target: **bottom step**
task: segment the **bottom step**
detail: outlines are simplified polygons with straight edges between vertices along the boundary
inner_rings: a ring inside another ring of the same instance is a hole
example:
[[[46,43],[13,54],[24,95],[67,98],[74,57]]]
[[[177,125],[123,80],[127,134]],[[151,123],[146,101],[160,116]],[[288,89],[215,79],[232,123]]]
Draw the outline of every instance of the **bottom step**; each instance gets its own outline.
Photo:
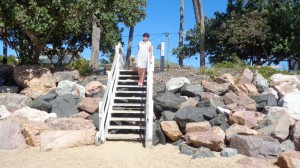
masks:
[[[144,137],[144,135],[134,134],[109,134],[105,137],[108,139],[143,139]]]

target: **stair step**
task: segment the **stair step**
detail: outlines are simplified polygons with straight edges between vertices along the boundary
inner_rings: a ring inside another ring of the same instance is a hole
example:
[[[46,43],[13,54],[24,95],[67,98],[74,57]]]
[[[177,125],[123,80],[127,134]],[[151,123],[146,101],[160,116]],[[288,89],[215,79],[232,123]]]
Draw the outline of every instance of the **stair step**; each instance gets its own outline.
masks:
[[[130,118],[126,117],[128,118],[124,117],[112,117],[111,116],[110,121],[145,121],[145,119],[143,118]]]
[[[146,100],[146,98],[144,97],[115,97],[115,100]]]
[[[146,91],[115,91],[115,93],[146,93]]]
[[[146,112],[142,110],[136,111],[138,110],[112,110],[111,113],[118,113],[133,114],[143,114]]]
[[[137,107],[141,107],[145,106],[145,103],[113,103],[113,106],[123,106],[127,107],[128,106],[132,107],[133,106]]]
[[[143,139],[144,137],[144,135],[140,134],[108,134],[106,137],[109,139]]]
[[[131,88],[146,88],[146,86],[145,85],[141,86],[135,85],[119,85],[115,86],[118,87]]]
[[[131,75],[125,74],[127,75],[123,74],[120,74],[119,77],[140,77],[137,75]]]
[[[138,129],[145,130],[145,126],[130,126],[126,125],[124,126],[108,126],[108,129],[127,129],[131,130]]]
[[[124,80],[119,80],[116,82],[138,82],[138,80],[132,79],[128,79]],[[146,80],[143,81],[146,82]]]

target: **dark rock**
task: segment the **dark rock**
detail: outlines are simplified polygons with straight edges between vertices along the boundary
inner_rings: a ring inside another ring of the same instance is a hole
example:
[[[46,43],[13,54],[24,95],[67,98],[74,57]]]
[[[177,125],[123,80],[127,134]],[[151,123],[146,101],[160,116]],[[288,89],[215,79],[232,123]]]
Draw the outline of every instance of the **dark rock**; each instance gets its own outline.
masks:
[[[77,96],[69,94],[65,95],[62,95],[57,97],[57,98],[50,102],[52,105],[52,109],[51,113],[56,113],[57,115],[57,117],[68,117],[75,114],[79,112],[79,111],[76,106],[80,101],[80,98]]]
[[[238,153],[241,154],[252,157],[266,159],[264,158],[271,159],[277,158],[280,156],[281,152],[280,143],[275,139],[271,137],[265,136],[251,136],[239,135],[235,135],[231,138],[230,147],[236,149],[237,149]]]
[[[99,114],[98,113],[94,113],[87,118],[87,119],[92,120],[93,123],[97,130],[99,130]]]
[[[162,112],[162,117],[163,121],[173,121],[175,118],[175,113],[170,111],[166,111]]]
[[[153,145],[163,144],[164,146],[166,143],[166,136],[165,138],[164,134],[161,129],[160,125],[161,121],[156,121],[153,125]]]
[[[217,115],[216,110],[215,108],[207,108],[199,107],[199,108],[202,113],[205,120],[211,120],[212,119]]]
[[[160,111],[161,112],[167,110],[178,110],[180,108],[180,104],[186,101],[186,99],[175,94],[170,92],[166,92],[164,93],[160,93],[155,96],[154,97],[154,103],[156,110]]]
[[[191,147],[186,144],[182,144],[179,146],[180,152],[181,154],[190,155],[191,155],[191,156],[195,154],[197,150],[197,148]]]
[[[269,86],[268,82],[260,73],[256,72],[253,79],[252,84],[254,84],[257,88],[259,93],[261,93],[265,91]]]
[[[153,88],[153,92],[156,93],[162,93],[166,91],[166,87],[164,83],[160,82],[159,82],[155,84]]]
[[[277,106],[278,99],[277,101],[276,97],[272,94],[263,94],[259,95],[253,96],[250,98],[252,99],[256,102],[256,106],[259,111],[263,110],[265,106]]]
[[[7,65],[1,65],[0,68],[0,86],[7,85],[12,85],[14,84],[13,73],[13,66]]]
[[[218,105],[220,107],[225,107],[225,105],[223,99],[224,98],[219,97],[221,98],[215,98],[209,99],[202,101],[197,104],[198,107],[208,107],[217,109]]]
[[[175,119],[179,125],[180,128],[183,133],[185,131],[185,127],[188,122],[197,122],[204,121],[203,112],[202,114],[202,109],[198,107],[194,107],[188,106],[184,108],[179,110],[175,113]]]
[[[202,92],[204,92],[203,89],[204,88],[200,85],[192,84],[187,84],[189,85],[184,85],[180,90],[181,95],[182,95],[190,97],[200,97]]]
[[[212,126],[218,126],[224,131],[229,128],[229,126],[227,118],[225,114],[223,113],[219,113],[221,114],[217,114],[216,117],[215,117],[209,121]]]
[[[0,78],[0,86],[6,85],[5,84],[5,80],[2,78]]]
[[[181,139],[173,143],[172,144],[172,145],[180,147],[179,146],[185,143],[185,141]]]
[[[222,150],[220,154],[222,157],[231,157],[237,154],[237,150],[232,148],[226,148]]]
[[[192,159],[201,158],[209,158],[216,157],[214,153],[208,148],[203,147],[199,147],[201,148],[197,149],[196,153],[193,155]]]
[[[57,93],[53,91],[54,92],[49,92],[48,94],[39,96],[40,97],[37,97],[38,100],[42,100],[48,102],[49,102],[55,99],[58,95]]]
[[[45,111],[49,113],[51,113],[52,109],[52,104],[49,102],[45,101],[41,99],[35,99],[37,100],[33,100],[29,105],[29,107],[43,111]]]

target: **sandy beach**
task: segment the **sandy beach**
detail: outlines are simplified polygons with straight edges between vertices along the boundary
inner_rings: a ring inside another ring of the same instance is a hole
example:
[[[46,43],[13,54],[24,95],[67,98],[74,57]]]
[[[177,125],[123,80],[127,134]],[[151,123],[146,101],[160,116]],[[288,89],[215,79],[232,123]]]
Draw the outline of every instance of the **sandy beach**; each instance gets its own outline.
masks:
[[[141,143],[133,142],[107,142],[101,146],[86,146],[67,149],[55,152],[40,152],[38,148],[21,149],[10,151],[0,151],[0,167],[5,168],[84,168],[93,168],[97,167],[110,168],[155,168],[159,167],[170,168],[178,167],[191,168],[237,168],[242,167],[234,162],[244,157],[243,155],[237,155],[233,157],[227,158],[220,157],[218,152],[214,154],[218,157],[213,158],[193,159],[190,157],[179,153],[179,149],[176,147],[169,144],[156,146],[152,148],[146,149],[143,147]]]

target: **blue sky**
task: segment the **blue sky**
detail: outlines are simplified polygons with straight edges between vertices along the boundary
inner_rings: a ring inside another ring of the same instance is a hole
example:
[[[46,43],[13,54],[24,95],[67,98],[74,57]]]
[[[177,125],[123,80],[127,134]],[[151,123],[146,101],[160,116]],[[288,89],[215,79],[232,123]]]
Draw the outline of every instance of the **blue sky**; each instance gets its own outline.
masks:
[[[167,38],[163,33],[169,32],[171,33],[170,38],[170,61],[178,63],[176,56],[172,55],[172,49],[178,46],[179,36],[178,37],[179,27],[179,18],[180,0],[148,0],[147,13],[147,17],[142,21],[135,26],[134,37],[133,42],[132,55],[137,55],[137,45],[140,40],[143,40],[141,35],[145,32],[150,32],[150,40],[154,47],[154,55],[156,59],[160,59],[160,50],[156,49],[159,44],[164,40],[166,44],[165,54],[167,58]],[[226,10],[227,0],[202,0],[203,5],[204,15],[212,18],[217,10],[221,12]],[[191,0],[185,0],[185,16],[184,27],[185,31],[189,29],[194,27],[195,19],[192,2]],[[124,48],[125,52],[127,51],[128,35],[129,29],[120,24],[119,27],[126,28],[122,34],[124,44]],[[199,67],[199,59],[192,58],[184,60],[184,65]],[[84,58],[89,58],[91,54],[91,50],[89,48],[84,50],[82,54]],[[8,54],[16,55],[14,50],[9,49]],[[0,53],[2,54],[3,47],[1,42],[0,44]]]

